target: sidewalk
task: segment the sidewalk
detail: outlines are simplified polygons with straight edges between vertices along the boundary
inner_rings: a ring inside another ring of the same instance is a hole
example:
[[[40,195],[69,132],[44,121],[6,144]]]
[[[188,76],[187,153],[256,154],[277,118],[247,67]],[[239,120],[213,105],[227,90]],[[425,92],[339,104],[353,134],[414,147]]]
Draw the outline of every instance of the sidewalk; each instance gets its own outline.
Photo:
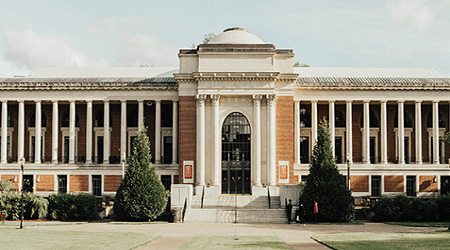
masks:
[[[193,237],[198,236],[276,236],[285,242],[294,249],[329,249],[310,238],[313,236],[339,233],[354,232],[433,232],[444,228],[394,226],[377,223],[366,222],[365,225],[331,225],[309,224],[304,228],[298,224],[253,224],[211,223],[190,223],[148,224],[135,225],[127,224],[110,224],[103,222],[94,222],[89,224],[54,226],[36,226],[31,228],[36,229],[50,231],[75,231],[110,232],[133,232],[140,233],[145,235],[160,236],[159,238],[145,245],[138,248],[138,250],[155,249],[177,249]]]

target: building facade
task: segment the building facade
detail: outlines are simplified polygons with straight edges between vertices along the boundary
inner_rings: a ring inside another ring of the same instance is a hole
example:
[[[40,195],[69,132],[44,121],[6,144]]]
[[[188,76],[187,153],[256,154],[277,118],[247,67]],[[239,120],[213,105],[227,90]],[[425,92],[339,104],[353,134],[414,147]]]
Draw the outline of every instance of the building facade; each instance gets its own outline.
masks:
[[[169,189],[171,184],[192,184],[196,194],[203,193],[212,196],[236,193],[258,196],[266,194],[269,186],[275,193],[280,185],[293,184],[307,180],[309,161],[317,134],[317,129],[322,119],[328,119],[333,149],[341,174],[350,173],[350,186],[355,197],[405,194],[409,196],[433,196],[450,191],[449,150],[438,139],[450,130],[449,88],[450,80],[432,69],[360,69],[338,68],[303,68],[293,67],[294,52],[289,49],[279,49],[241,28],[230,28],[196,49],[179,49],[179,68],[97,68],[43,69],[28,77],[0,78],[1,122],[1,149],[0,178],[13,181],[17,189],[21,186],[20,159],[25,159],[23,176],[27,189],[41,195],[60,192],[91,193],[98,196],[114,194],[123,176],[123,167],[131,153],[133,139],[144,126],[148,127],[154,166],[164,185]]]

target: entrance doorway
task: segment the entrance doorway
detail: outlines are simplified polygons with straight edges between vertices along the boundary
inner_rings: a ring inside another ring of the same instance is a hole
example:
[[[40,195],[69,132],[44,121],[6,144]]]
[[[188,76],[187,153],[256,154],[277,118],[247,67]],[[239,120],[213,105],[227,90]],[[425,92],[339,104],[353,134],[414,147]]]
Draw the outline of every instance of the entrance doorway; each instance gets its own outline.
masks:
[[[450,176],[441,176],[441,195],[444,195],[450,193]]]
[[[222,194],[251,194],[251,166],[250,162],[251,150],[250,152],[251,147],[250,126],[248,121],[245,116],[240,113],[236,112],[230,114],[225,120],[222,127]]]

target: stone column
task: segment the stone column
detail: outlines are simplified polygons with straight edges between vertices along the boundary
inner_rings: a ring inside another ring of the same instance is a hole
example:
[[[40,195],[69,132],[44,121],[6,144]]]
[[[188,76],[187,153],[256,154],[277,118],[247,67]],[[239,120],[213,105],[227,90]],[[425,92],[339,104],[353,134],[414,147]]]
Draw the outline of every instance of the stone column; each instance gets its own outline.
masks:
[[[138,132],[142,131],[142,129],[144,125],[144,109],[143,102],[145,101],[141,100],[138,100]]]
[[[220,95],[218,94],[211,95],[212,105],[212,123],[213,131],[212,135],[213,145],[213,158],[214,163],[212,171],[212,186],[220,186],[220,182],[221,160],[221,153],[220,149],[221,145],[221,135],[219,123],[219,113]]]
[[[8,101],[6,100],[2,100],[2,115],[1,119],[2,123],[1,128],[1,163],[6,165],[7,161],[7,150],[8,144],[7,146],[8,126]]]
[[[267,104],[269,109],[269,118],[268,116],[269,123],[268,136],[269,136],[268,155],[269,156],[268,163],[268,186],[276,186],[276,174],[277,170],[276,157],[276,105],[277,97],[275,94],[266,96],[267,100]]]
[[[17,162],[19,162],[21,158],[24,158],[24,145],[25,125],[25,120],[24,115],[25,117],[25,111],[24,100],[18,100],[19,107],[18,114],[19,119],[18,124],[18,157]]]
[[[317,109],[317,105],[318,101],[317,100],[313,100],[312,102],[311,100],[311,124],[312,138],[312,142],[313,148],[316,143],[317,139],[318,124],[317,117],[318,119]]]
[[[346,103],[346,151],[348,155],[348,157],[349,163],[353,163],[352,138],[352,100],[347,100]]]
[[[197,160],[197,186],[204,186],[205,184],[205,127],[205,108],[206,94],[196,94],[197,110],[196,132],[197,140],[196,156]]]
[[[173,117],[172,134],[172,164],[177,164],[178,162],[178,106],[177,101],[173,101]]]
[[[405,160],[404,157],[405,153],[404,134],[404,100],[399,100],[398,103],[398,164],[405,164]]]
[[[76,153],[75,146],[75,137],[76,117],[76,111],[75,100],[71,100],[69,101],[70,105],[70,109],[69,128],[69,164],[74,164],[75,162],[75,151]]]
[[[109,163],[110,153],[111,153],[110,146],[110,107],[108,99],[107,101],[104,101],[104,146],[103,144],[104,152],[104,157],[103,162],[105,163]]]
[[[93,104],[92,100],[86,100],[87,105],[86,120],[86,164],[92,164],[92,149],[93,131],[92,133],[93,127]]]
[[[387,102],[386,100],[382,100],[381,103],[381,115],[380,119],[381,123],[380,125],[381,129],[380,133],[381,137],[381,164],[387,164]]]
[[[422,121],[421,104],[422,100],[419,100],[415,101],[415,140],[416,164],[422,164]]]
[[[254,161],[256,161],[252,164],[254,167],[254,176],[253,185],[257,187],[261,187],[261,129],[260,108],[260,104],[262,97],[262,95],[254,95],[252,96],[253,100],[254,123],[254,136],[252,136],[254,144]]]
[[[59,121],[58,100],[52,100],[52,106],[53,104],[52,111],[52,164],[57,164],[58,162],[58,149],[59,125]]]
[[[331,145],[334,158],[336,156],[335,153],[336,152],[335,147],[335,101],[333,100],[329,100],[329,125],[330,135]]]
[[[160,100],[156,100],[155,103],[156,103],[155,108],[155,164],[160,164],[161,162],[161,102]]]
[[[364,99],[363,106],[363,111],[364,117],[363,124],[364,128],[363,141],[363,163],[366,164],[370,164],[370,113],[369,102],[371,101],[365,100]]]
[[[294,133],[294,138],[295,146],[294,144],[295,156],[295,163],[297,164],[301,164],[300,145],[301,140],[300,139],[301,135],[300,130],[300,101],[295,101],[294,103],[295,107],[294,112],[295,112],[294,117],[294,129],[295,135]]]
[[[41,101],[39,100],[35,100],[35,148],[35,159],[34,163],[37,164],[41,164],[41,132],[42,118]]]
[[[120,143],[120,151],[121,155],[120,156],[122,160],[122,154],[126,153],[125,154],[125,158],[127,155],[127,147],[126,142],[127,136],[126,138],[127,128],[127,104],[126,100],[122,100],[121,103],[121,124]]]
[[[433,101],[433,108],[432,106],[433,118],[433,164],[438,164],[440,163],[439,158],[439,132],[439,101]]]

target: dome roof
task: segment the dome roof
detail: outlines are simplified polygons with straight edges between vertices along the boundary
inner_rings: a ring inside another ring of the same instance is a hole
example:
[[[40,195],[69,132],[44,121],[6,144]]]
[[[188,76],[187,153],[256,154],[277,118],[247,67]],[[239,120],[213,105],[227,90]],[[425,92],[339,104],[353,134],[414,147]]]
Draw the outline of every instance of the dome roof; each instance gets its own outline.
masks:
[[[236,28],[230,28],[225,30],[220,34],[213,38],[207,43],[209,44],[265,44],[260,38],[248,32],[249,31],[243,28],[239,28],[235,27]]]

